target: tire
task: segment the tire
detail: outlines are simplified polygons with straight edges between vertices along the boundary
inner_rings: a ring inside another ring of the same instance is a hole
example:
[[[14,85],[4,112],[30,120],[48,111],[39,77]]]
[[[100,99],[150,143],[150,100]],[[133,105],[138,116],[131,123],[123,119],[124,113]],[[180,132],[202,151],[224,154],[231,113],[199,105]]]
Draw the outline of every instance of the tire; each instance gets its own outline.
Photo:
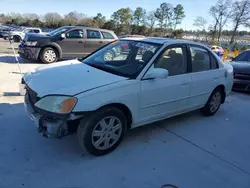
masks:
[[[111,50],[110,50],[104,54],[104,58],[103,56],[105,62],[108,61],[112,61],[114,59],[115,55],[113,51]]]
[[[205,116],[212,116],[219,110],[221,103],[223,99],[223,92],[221,88],[216,88],[212,93],[209,98],[206,104],[201,110],[202,114]]]
[[[14,36],[13,39],[13,41],[17,43],[21,42],[21,37],[19,36]]]
[[[57,61],[58,61],[58,53],[54,48],[48,47],[46,48],[44,48],[41,53],[40,56],[41,61],[46,64],[53,63]]]
[[[99,110],[94,113],[88,117],[84,118],[80,123],[78,127],[77,134],[78,141],[81,148],[85,154],[91,154],[95,156],[100,156],[105,155],[115,150],[122,140],[123,139],[125,130],[127,125],[127,121],[125,116],[122,111],[114,107],[107,107]],[[110,123],[111,117],[114,123],[113,126],[108,127],[108,125],[106,125]],[[100,124],[101,120],[103,123],[103,120],[107,122],[105,123]],[[94,132],[96,132],[96,136],[93,135]]]

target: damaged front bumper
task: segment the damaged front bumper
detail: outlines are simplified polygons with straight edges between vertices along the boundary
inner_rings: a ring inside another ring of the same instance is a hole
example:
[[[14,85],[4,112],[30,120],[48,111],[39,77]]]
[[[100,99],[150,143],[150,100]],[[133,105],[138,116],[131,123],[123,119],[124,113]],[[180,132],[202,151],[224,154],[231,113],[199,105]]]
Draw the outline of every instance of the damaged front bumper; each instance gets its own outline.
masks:
[[[68,135],[68,130],[67,119],[65,118],[56,118],[50,117],[36,111],[30,100],[29,96],[26,92],[24,99],[24,105],[26,110],[29,115],[30,118],[33,122],[37,128],[38,132],[43,136],[49,138],[61,138],[67,135]]]

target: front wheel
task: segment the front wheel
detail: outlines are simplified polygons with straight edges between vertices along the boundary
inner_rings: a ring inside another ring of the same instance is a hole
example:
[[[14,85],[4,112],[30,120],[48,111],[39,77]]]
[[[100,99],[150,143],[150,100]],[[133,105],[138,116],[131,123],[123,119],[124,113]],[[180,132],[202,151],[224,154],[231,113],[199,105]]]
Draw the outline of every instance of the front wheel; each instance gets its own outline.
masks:
[[[105,63],[107,61],[112,61],[113,60],[115,56],[113,51],[109,50],[111,51],[106,52],[104,55],[104,59]]]
[[[80,147],[82,148],[83,152],[91,154],[97,156],[105,155],[115,150],[122,140],[124,135],[125,128],[127,123],[125,115],[119,109],[112,107],[108,107],[99,110],[89,117],[82,120],[79,126],[77,131],[77,135]]]
[[[223,94],[221,89],[220,88],[216,88],[212,93],[208,100],[206,104],[201,110],[202,114],[206,116],[212,116],[219,110],[222,100]]]
[[[47,64],[56,62],[58,59],[58,54],[56,50],[50,47],[46,48],[42,51],[42,52],[40,56],[40,58],[42,62]]]

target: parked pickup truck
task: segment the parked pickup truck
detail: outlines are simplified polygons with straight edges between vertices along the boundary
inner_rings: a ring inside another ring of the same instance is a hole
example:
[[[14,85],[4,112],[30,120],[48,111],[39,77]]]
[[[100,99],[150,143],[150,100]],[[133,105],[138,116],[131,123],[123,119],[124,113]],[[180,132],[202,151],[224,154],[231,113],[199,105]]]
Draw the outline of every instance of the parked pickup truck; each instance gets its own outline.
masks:
[[[28,27],[30,28],[24,28],[23,30],[19,31],[10,31],[9,34],[9,38],[13,38],[14,42],[21,42],[24,38],[27,33],[33,33],[42,34],[46,34],[39,28],[32,28]]]

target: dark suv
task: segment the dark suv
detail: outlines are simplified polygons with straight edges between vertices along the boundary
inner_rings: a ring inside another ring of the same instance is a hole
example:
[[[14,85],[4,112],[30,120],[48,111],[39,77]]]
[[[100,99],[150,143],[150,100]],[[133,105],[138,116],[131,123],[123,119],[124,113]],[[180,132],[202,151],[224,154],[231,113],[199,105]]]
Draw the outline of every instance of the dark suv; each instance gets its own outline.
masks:
[[[57,29],[45,35],[39,34],[26,34],[24,39],[19,46],[18,52],[21,57],[27,59],[40,60],[44,63],[51,63],[55,62],[60,59],[69,58],[77,58],[84,57],[89,54],[101,47],[117,39],[118,38],[114,32],[109,30],[100,29],[87,27],[77,26],[65,26]],[[116,54],[111,53],[106,55],[110,57]]]

